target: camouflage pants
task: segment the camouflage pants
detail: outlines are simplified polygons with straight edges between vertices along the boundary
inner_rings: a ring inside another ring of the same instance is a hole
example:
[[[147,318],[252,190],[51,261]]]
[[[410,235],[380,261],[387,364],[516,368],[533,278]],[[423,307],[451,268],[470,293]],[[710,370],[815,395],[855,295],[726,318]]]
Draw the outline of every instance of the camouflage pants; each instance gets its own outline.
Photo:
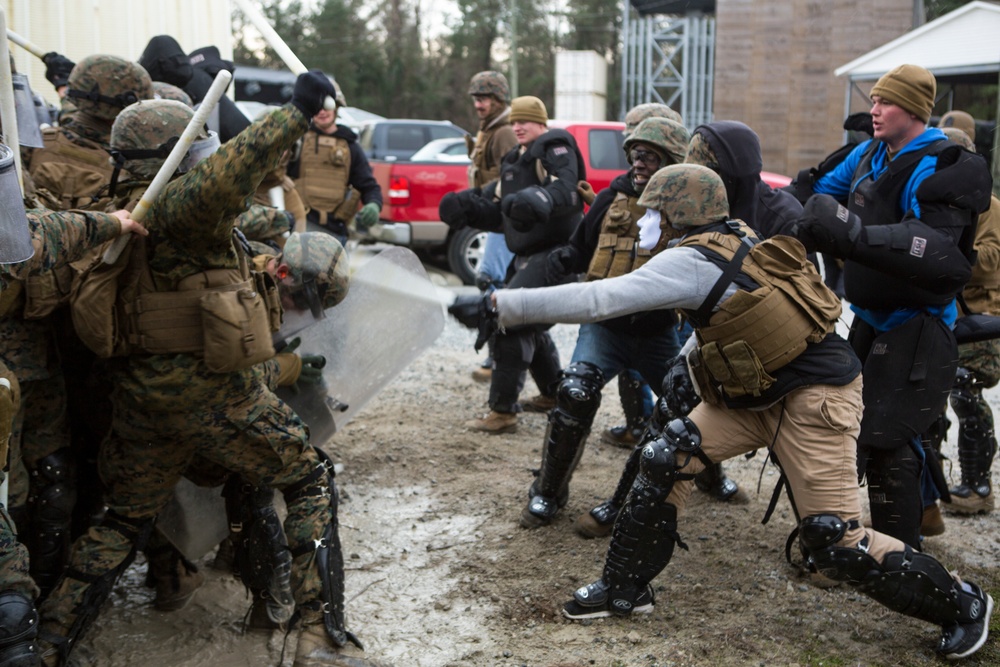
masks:
[[[27,549],[17,540],[16,529],[7,512],[6,508],[0,503],[0,592],[12,590],[22,594],[33,600],[38,596],[38,589],[29,574]],[[0,469],[0,484],[6,475]]]
[[[68,447],[70,443],[66,409],[66,389],[63,375],[56,373],[44,380],[21,382],[22,397],[20,410],[15,421],[11,439],[10,466],[11,475],[9,495],[9,506],[15,508],[23,506],[28,502],[30,476],[28,471],[34,468],[38,461],[62,448]]]
[[[995,339],[959,345],[959,365],[967,369],[975,375],[978,381],[986,387],[995,386],[1000,379],[1000,340]]]
[[[40,609],[44,628],[56,635],[65,636],[79,613],[97,613],[91,607],[104,601],[86,593],[98,581],[110,591],[109,579],[113,579],[134,554],[135,543],[120,530],[122,522],[135,527],[152,522],[168,500],[176,483],[196,456],[246,477],[251,483],[281,490],[309,476],[320,464],[317,454],[308,443],[304,424],[293,411],[269,391],[263,390],[250,399],[243,398],[213,409],[194,404],[188,412],[160,413],[125,409],[116,401],[112,436],[102,446],[99,462],[100,475],[108,490],[109,518],[74,542],[68,573]],[[326,526],[336,522],[334,507],[328,495],[305,495],[289,503],[284,528],[291,550],[320,538]],[[313,549],[294,558],[291,587],[298,606],[320,599],[321,585]]]

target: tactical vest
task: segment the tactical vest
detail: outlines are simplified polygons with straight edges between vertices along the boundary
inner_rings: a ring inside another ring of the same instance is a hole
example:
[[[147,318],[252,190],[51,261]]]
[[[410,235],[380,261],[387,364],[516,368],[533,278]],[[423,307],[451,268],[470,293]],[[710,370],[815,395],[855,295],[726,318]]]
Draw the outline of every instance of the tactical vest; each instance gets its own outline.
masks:
[[[699,346],[688,360],[705,400],[717,404],[722,397],[712,389],[720,387],[728,397],[759,396],[774,384],[775,378],[771,375],[800,355],[810,343],[817,343],[833,330],[842,308],[840,299],[823,284],[822,278],[807,259],[804,247],[792,237],[776,236],[753,245],[742,259],[738,270],[758,287],[751,289],[739,289],[710,316],[707,323],[700,322],[696,311],[684,311],[694,324]],[[707,250],[706,256],[725,270],[746,242],[740,235],[730,233],[708,232],[686,237],[677,246],[696,246]],[[739,221],[741,231],[753,235],[749,227]]]
[[[545,171],[541,158],[551,143],[567,144],[577,158],[579,179],[585,178],[585,166],[572,136],[562,130],[550,130],[534,141],[528,151],[521,153],[515,148],[505,157],[501,170],[501,178],[497,188],[497,196],[501,198],[506,195],[517,192],[531,186],[546,185],[552,181],[552,177]],[[503,230],[508,247],[514,254],[525,256],[534,254],[568,241],[582,217],[582,203],[577,197],[577,206],[554,209],[547,223],[534,225],[526,231],[519,231],[507,216],[503,216]]]
[[[889,162],[887,169],[878,179],[864,178],[848,196],[847,208],[859,216],[863,226],[886,225],[901,221],[906,212],[900,208],[900,198],[919,162],[927,155],[936,155],[945,148],[954,144],[947,141],[937,141],[918,150],[901,154]],[[890,310],[910,306],[943,305],[951,300],[921,288],[906,280],[847,259],[844,263],[844,285],[847,299],[863,308]],[[879,143],[872,141],[872,145],[862,158],[854,174],[870,174],[873,158]]]
[[[469,170],[469,188],[481,187],[490,182],[499,178],[501,164],[499,162],[493,165],[488,164],[489,157],[492,153],[492,145],[495,137],[499,130],[510,125],[507,121],[478,132],[471,157],[471,162]]]
[[[95,208],[92,198],[104,186],[110,182],[113,170],[108,151],[98,144],[82,138],[71,140],[62,130],[48,127],[43,133],[44,148],[32,154],[29,171],[37,189],[47,191],[52,197],[46,199],[46,204],[59,210],[66,210],[74,208]]]
[[[679,237],[680,233],[670,227],[666,229],[661,228],[661,236],[652,250],[641,249],[638,245],[639,232],[638,221],[645,214],[647,209],[637,204],[638,197],[633,197],[621,192],[617,192],[602,221],[597,245],[586,275],[586,280],[595,280],[623,275],[641,267],[653,256],[665,248],[671,239]]]
[[[328,217],[332,212],[334,220],[349,221],[356,210],[358,202],[357,192],[348,185],[351,165],[350,143],[344,138],[327,135],[311,129],[304,137],[301,152],[298,178],[294,183],[307,209],[317,211],[322,224],[326,223]]]
[[[82,341],[101,358],[133,354],[191,354],[202,358],[210,372],[224,373],[242,369],[271,358],[275,354],[271,334],[281,326],[281,307],[276,284],[269,274],[252,271],[241,243],[234,242],[239,258],[239,269],[211,269],[180,279],[174,291],[158,291],[149,268],[144,237],[134,236],[115,265],[106,265],[99,255],[83,272],[74,286],[70,307],[74,325]]]

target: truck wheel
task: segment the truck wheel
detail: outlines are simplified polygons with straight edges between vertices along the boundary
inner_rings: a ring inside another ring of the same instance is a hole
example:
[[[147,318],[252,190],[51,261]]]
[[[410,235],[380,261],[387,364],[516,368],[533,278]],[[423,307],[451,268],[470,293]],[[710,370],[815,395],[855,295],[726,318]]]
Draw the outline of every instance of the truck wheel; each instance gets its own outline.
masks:
[[[487,233],[477,229],[465,227],[452,234],[448,246],[448,263],[451,270],[456,275],[467,285],[474,285],[476,276],[483,257]]]

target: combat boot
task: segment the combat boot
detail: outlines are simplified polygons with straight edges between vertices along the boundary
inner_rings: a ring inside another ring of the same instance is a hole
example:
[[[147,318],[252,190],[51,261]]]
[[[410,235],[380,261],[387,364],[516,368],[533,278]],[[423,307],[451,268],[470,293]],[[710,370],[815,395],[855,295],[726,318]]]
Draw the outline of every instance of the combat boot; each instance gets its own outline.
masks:
[[[720,501],[726,501],[736,504],[745,504],[750,500],[734,481],[726,475],[720,462],[705,468],[695,476],[695,486],[701,491]]]
[[[327,633],[322,622],[305,625],[301,630],[298,639],[293,667],[388,667],[388,665],[359,656],[360,650],[349,644],[343,647],[337,647]]]
[[[947,503],[942,500],[942,505],[951,512],[959,514],[975,514],[992,512],[995,506],[994,496],[991,485],[988,484],[979,488],[971,488],[963,484],[950,490],[951,502]],[[985,489],[985,495],[980,492]]]
[[[517,429],[519,419],[517,413],[506,413],[492,410],[482,417],[471,420],[465,422],[465,427],[473,430],[493,434],[514,433]]]
[[[608,444],[622,448],[631,449],[639,443],[643,433],[644,427],[640,426],[635,428],[631,428],[624,424],[611,427],[602,432],[602,441]]]
[[[925,537],[941,535],[946,531],[944,520],[937,502],[924,508],[921,521],[920,531],[920,535]]]
[[[607,537],[611,533],[620,510],[614,499],[610,499],[593,508],[587,513],[578,517],[575,524],[575,531],[582,537],[590,539]]]
[[[556,406],[556,398],[552,396],[547,396],[543,394],[539,394],[521,402],[522,409],[526,412],[541,413],[547,413]]]
[[[204,584],[205,578],[195,565],[183,558],[179,558],[168,568],[154,567],[151,560],[149,572],[152,576],[156,593],[153,606],[160,611],[177,611],[184,608],[199,588]]]

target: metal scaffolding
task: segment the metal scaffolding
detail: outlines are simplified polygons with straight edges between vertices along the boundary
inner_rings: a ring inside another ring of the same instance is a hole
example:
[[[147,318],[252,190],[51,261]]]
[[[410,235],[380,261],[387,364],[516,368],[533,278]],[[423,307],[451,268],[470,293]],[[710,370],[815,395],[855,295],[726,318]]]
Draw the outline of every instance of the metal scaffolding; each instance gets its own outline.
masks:
[[[644,15],[627,0],[623,2],[622,99],[620,117],[623,118],[627,110],[639,104],[653,102],[664,103],[680,113],[689,128],[713,120],[715,16],[701,11],[689,11],[683,15],[652,14]]]

